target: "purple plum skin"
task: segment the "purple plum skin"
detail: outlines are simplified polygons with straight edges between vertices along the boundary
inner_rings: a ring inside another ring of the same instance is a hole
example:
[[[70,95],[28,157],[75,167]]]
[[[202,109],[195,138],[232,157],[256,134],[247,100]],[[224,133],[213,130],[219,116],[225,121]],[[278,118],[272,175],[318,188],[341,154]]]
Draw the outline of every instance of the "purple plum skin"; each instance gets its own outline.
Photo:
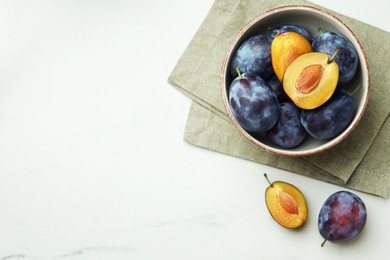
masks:
[[[301,122],[303,126],[309,134],[315,138],[320,139],[330,139],[336,136],[346,129],[352,120],[354,115],[355,109],[355,102],[353,97],[344,89],[341,88],[336,90],[332,96],[326,103],[319,107],[315,109],[311,110],[302,110],[301,115]]]
[[[338,48],[339,52],[334,60],[339,66],[339,83],[345,83],[351,81],[355,75],[359,64],[359,59],[355,48],[351,42],[347,38],[340,34],[333,32],[323,32],[318,35],[314,40],[312,44],[313,50],[317,52],[321,52],[326,53],[331,57]]]
[[[257,35],[248,39],[241,44],[237,50],[234,55],[231,63],[230,72],[233,78],[238,76],[236,69],[238,67],[241,73],[245,73],[250,72],[258,75],[264,79],[266,79],[273,74],[273,71],[271,59],[271,49],[272,39],[265,35]]]
[[[276,96],[269,85],[258,75],[251,73],[244,73],[239,77],[235,78],[232,82],[229,91],[229,102],[233,115],[242,128],[250,132],[262,132],[271,129],[277,122],[279,115],[279,104]]]
[[[347,191],[340,191],[333,194],[326,200],[319,213],[318,222],[318,228],[320,233],[323,238],[334,243],[342,243],[353,239],[359,235],[365,226],[367,217],[367,211],[364,203],[357,195]]]
[[[271,38],[273,38],[277,36],[279,34],[286,32],[295,32],[300,34],[304,37],[310,42],[308,43],[312,43],[314,39],[314,36],[304,27],[299,25],[287,24],[281,24],[283,25],[279,25],[273,28],[271,32]]]
[[[306,136],[306,132],[301,124],[300,120],[300,116],[301,110],[291,102],[285,102],[280,104],[280,115],[278,120],[276,124],[273,128],[266,132],[266,136],[274,143],[279,146],[286,148],[293,148],[297,146],[302,143]]]
[[[267,82],[273,90],[277,97],[279,102],[289,101],[288,100],[288,98],[283,89],[282,83],[279,80],[276,76],[275,74],[268,78]]]

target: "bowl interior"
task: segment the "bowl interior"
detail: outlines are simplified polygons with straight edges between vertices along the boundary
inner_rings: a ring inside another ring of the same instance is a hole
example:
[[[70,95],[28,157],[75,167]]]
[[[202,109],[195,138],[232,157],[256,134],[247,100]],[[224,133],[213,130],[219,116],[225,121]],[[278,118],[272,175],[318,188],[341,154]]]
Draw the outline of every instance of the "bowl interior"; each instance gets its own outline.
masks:
[[[221,79],[222,95],[225,106],[229,116],[241,133],[252,142],[268,151],[279,154],[291,156],[305,156],[323,151],[335,145],[345,138],[353,129],[359,121],[365,109],[368,100],[369,88],[369,73],[367,61],[365,54],[358,40],[352,31],[341,21],[331,14],[320,9],[307,6],[283,6],[271,10],[254,18],[245,25],[234,38],[228,49],[223,63]],[[356,49],[359,57],[359,64],[357,72],[353,80],[344,87],[351,92],[360,85],[361,89],[353,96],[356,103],[356,110],[354,118],[348,127],[340,134],[336,137],[330,140],[318,140],[308,136],[302,144],[295,148],[291,149],[282,148],[274,144],[262,134],[254,137],[243,129],[235,119],[231,111],[228,101],[228,93],[231,81],[233,80],[229,72],[230,64],[234,54],[242,42],[257,34],[268,34],[271,27],[286,23],[304,26],[307,29],[315,36],[319,35],[318,28],[320,27],[325,31],[331,31],[340,33],[350,40]]]

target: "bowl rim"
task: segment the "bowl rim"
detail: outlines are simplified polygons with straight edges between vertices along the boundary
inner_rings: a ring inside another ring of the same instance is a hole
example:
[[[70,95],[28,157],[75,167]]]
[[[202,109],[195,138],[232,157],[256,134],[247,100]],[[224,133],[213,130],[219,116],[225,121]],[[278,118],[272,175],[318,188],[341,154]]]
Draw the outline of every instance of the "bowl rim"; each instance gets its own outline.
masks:
[[[225,109],[231,121],[243,136],[257,146],[271,153],[285,156],[296,157],[301,157],[316,154],[332,148],[346,138],[358,124],[362,117],[366,109],[370,92],[370,72],[367,57],[363,48],[359,40],[351,29],[339,18],[329,12],[317,7],[306,5],[283,5],[268,10],[254,17],[244,24],[238,32],[234,36],[230,42],[224,56],[220,73],[220,88]],[[364,101],[361,107],[360,111],[356,111],[357,114],[348,126],[343,132],[343,133],[328,141],[316,147],[301,151],[295,150],[287,150],[287,148],[276,148],[263,143],[255,138],[244,129],[241,126],[237,121],[232,113],[228,100],[228,95],[226,85],[226,74],[229,70],[228,65],[234,49],[245,32],[260,20],[273,14],[293,10],[303,10],[317,13],[331,19],[347,31],[354,40],[357,45],[358,50],[357,51],[362,65],[366,72],[366,77],[362,77],[362,85],[365,85],[363,96]]]

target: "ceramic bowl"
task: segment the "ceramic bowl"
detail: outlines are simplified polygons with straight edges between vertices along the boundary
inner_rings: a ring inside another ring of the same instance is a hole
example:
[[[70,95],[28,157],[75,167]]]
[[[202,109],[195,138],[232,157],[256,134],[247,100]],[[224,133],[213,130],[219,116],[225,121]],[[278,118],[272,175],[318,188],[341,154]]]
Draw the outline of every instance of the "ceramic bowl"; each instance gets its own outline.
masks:
[[[223,101],[227,112],[231,120],[238,129],[240,133],[256,145],[272,153],[288,156],[306,156],[322,152],[334,146],[339,143],[349,135],[359,122],[365,110],[368,100],[370,85],[370,80],[368,64],[364,51],[355,34],[338,18],[330,13],[320,9],[309,6],[295,5],[291,6],[282,6],[268,11],[255,17],[242,27],[242,28],[233,39],[227,50],[222,66],[221,75],[221,88]],[[357,72],[353,80],[346,87],[350,92],[361,84],[361,88],[357,93],[353,95],[356,105],[356,110],[352,121],[344,131],[334,138],[330,140],[318,140],[308,135],[302,144],[295,148],[285,148],[275,145],[264,135],[254,136],[242,128],[233,115],[228,100],[228,94],[230,85],[233,79],[229,71],[231,61],[235,52],[243,41],[257,34],[265,34],[270,33],[268,29],[281,24],[294,24],[303,26],[311,32],[314,37],[319,34],[318,30],[319,26],[327,31],[331,31],[340,33],[350,40],[356,49],[359,57],[359,64]]]

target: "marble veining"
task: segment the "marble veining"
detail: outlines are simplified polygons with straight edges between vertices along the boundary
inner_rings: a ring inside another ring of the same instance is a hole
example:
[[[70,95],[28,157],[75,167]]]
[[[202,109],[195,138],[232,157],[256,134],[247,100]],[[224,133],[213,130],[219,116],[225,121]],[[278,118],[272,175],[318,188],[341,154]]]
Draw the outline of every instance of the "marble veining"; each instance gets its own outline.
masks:
[[[56,259],[77,259],[81,257],[96,257],[97,255],[107,257],[118,255],[130,255],[136,250],[131,247],[113,247],[97,246],[95,247],[87,247],[75,250],[71,252],[56,256],[36,256],[32,255],[16,254],[11,255],[0,258],[0,260],[14,260],[21,259],[30,260],[34,260],[43,259],[41,260],[51,259],[55,260]]]

